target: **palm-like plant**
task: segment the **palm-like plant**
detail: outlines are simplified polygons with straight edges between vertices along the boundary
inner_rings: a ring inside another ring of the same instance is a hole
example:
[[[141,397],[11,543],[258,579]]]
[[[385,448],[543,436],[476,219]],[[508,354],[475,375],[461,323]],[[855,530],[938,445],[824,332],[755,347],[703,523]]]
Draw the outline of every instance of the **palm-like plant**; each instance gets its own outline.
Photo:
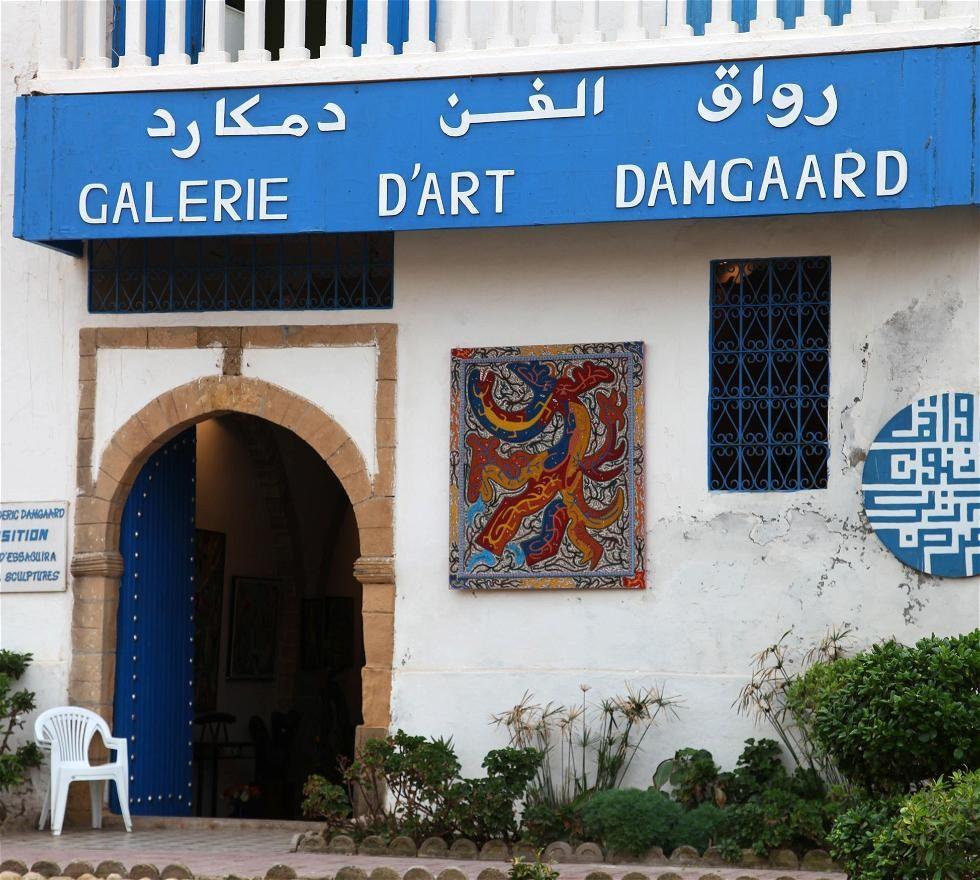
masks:
[[[507,729],[511,745],[518,748],[534,748],[546,755],[535,780],[528,790],[528,802],[559,806],[567,805],[590,793],[619,787],[653,726],[659,720],[675,716],[681,700],[675,696],[666,696],[660,687],[637,688],[627,683],[625,694],[590,703],[587,696],[591,686],[579,685],[582,692],[581,702],[568,707],[551,702],[541,705],[529,691],[509,710],[492,716],[492,722]]]

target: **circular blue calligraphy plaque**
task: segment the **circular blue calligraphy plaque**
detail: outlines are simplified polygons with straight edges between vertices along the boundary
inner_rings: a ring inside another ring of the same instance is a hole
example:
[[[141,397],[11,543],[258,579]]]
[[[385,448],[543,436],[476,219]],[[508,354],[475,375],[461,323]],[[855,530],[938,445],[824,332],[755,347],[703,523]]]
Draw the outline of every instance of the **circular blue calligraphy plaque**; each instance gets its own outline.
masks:
[[[922,398],[899,412],[881,429],[869,451],[862,475],[866,514],[879,539],[906,565],[929,574],[948,577],[964,577],[980,573],[980,394],[949,392]]]

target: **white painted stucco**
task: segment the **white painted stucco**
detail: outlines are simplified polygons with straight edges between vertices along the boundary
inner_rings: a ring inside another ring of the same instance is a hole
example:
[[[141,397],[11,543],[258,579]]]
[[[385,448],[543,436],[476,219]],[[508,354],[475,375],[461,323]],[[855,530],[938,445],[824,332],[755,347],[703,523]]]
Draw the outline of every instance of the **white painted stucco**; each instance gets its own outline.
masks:
[[[597,698],[621,690],[623,682],[661,685],[685,698],[683,712],[652,739],[633,777],[642,784],[657,761],[682,745],[706,746],[730,766],[744,737],[760,733],[730,708],[755,652],[792,626],[806,643],[837,623],[852,625],[861,644],[892,635],[904,640],[968,630],[980,624],[979,579],[943,580],[918,575],[900,565],[865,526],[859,490],[862,456],[881,425],[898,409],[930,391],[980,389],[980,214],[970,209],[411,234],[396,236],[394,309],[360,312],[221,313],[113,316],[86,313],[86,262],[11,238],[14,92],[24,92],[36,58],[36,3],[3,3],[2,309],[2,499],[74,498],[80,327],[396,322],[398,326],[395,673],[392,723],[414,732],[452,735],[468,771],[505,738],[487,719],[530,690],[542,700],[576,701],[585,682]],[[448,591],[449,350],[455,346],[634,340],[647,343],[647,503],[649,588],[643,592],[459,594]],[[710,493],[706,483],[708,264],[712,258],[825,255],[832,258],[830,486],[824,491],[793,493]],[[243,370],[314,400],[338,420],[373,460],[375,350],[365,348],[246,351]],[[0,595],[0,640],[5,648],[34,651],[36,661],[26,680],[43,708],[66,700],[72,595],[67,593]],[[219,352],[148,352],[123,351],[100,356],[97,431],[102,441],[144,401],[195,376],[216,374]]]
[[[348,433],[362,452],[372,474],[377,470],[374,444],[375,394],[377,351],[376,346],[346,346],[312,349],[247,349],[242,365],[242,375],[260,378],[298,394],[323,409]],[[129,418],[166,391],[205,376],[221,374],[224,349],[218,348],[186,349],[119,349],[103,348],[98,351],[93,455],[97,460],[114,434]]]
[[[315,404],[332,417],[347,433],[363,453],[369,473],[373,475],[378,470],[375,443],[376,385],[377,371],[377,347],[373,345],[312,348],[278,349],[249,348],[243,354],[242,375],[263,379],[293,392]]]
[[[128,419],[165,392],[200,377],[220,374],[224,349],[118,349],[102,348],[97,351],[97,375],[93,455],[97,460],[115,433]]]
[[[750,669],[751,656],[792,626],[803,643],[819,639],[830,625],[852,625],[861,645],[893,635],[903,640],[972,629],[980,623],[980,579],[944,580],[923,576],[900,565],[863,523],[860,489],[862,455],[886,420],[910,401],[937,390],[980,388],[979,215],[970,209],[920,212],[402,235],[396,240],[396,315],[399,325],[396,557],[397,577],[394,724],[432,734],[450,733],[471,770],[504,735],[487,724],[490,714],[510,707],[529,689],[542,701],[579,701],[579,683],[592,685],[591,697],[621,693],[625,682],[663,685],[686,700],[678,720],[663,726],[633,770],[641,784],[658,761],[683,745],[707,746],[723,764],[731,765],[753,727],[730,708]],[[447,590],[449,351],[454,346],[632,340],[646,342],[648,589],[644,592],[461,594]],[[827,490],[792,493],[724,493],[707,491],[708,300],[710,259],[825,254],[832,259],[831,308],[830,476]]]

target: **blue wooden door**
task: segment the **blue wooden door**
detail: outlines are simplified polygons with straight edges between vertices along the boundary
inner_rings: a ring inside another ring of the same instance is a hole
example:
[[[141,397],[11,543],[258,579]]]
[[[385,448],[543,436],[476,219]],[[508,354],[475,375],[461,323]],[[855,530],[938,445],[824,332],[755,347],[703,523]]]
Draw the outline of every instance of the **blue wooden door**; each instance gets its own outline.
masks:
[[[132,488],[122,516],[120,548],[125,565],[119,597],[114,721],[115,735],[128,739],[131,812],[138,815],[189,815],[191,811],[193,704],[195,492],[196,431],[192,427],[169,442],[146,462]]]

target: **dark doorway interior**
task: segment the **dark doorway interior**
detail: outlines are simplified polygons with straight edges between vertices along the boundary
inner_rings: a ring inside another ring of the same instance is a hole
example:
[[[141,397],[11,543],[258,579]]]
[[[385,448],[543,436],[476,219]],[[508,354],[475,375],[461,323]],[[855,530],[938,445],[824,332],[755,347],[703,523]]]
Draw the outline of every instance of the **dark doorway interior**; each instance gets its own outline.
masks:
[[[256,417],[232,414],[206,420],[178,436],[152,456],[135,480],[123,514],[121,548],[124,560],[118,623],[114,727],[130,741],[131,809],[136,815],[185,815],[277,819],[300,818],[302,782],[313,772],[337,779],[339,759],[353,754],[355,727],[362,722],[360,672],[364,662],[360,586],[352,574],[359,553],[357,529],[350,503],[338,480],[316,453],[293,433]]]

